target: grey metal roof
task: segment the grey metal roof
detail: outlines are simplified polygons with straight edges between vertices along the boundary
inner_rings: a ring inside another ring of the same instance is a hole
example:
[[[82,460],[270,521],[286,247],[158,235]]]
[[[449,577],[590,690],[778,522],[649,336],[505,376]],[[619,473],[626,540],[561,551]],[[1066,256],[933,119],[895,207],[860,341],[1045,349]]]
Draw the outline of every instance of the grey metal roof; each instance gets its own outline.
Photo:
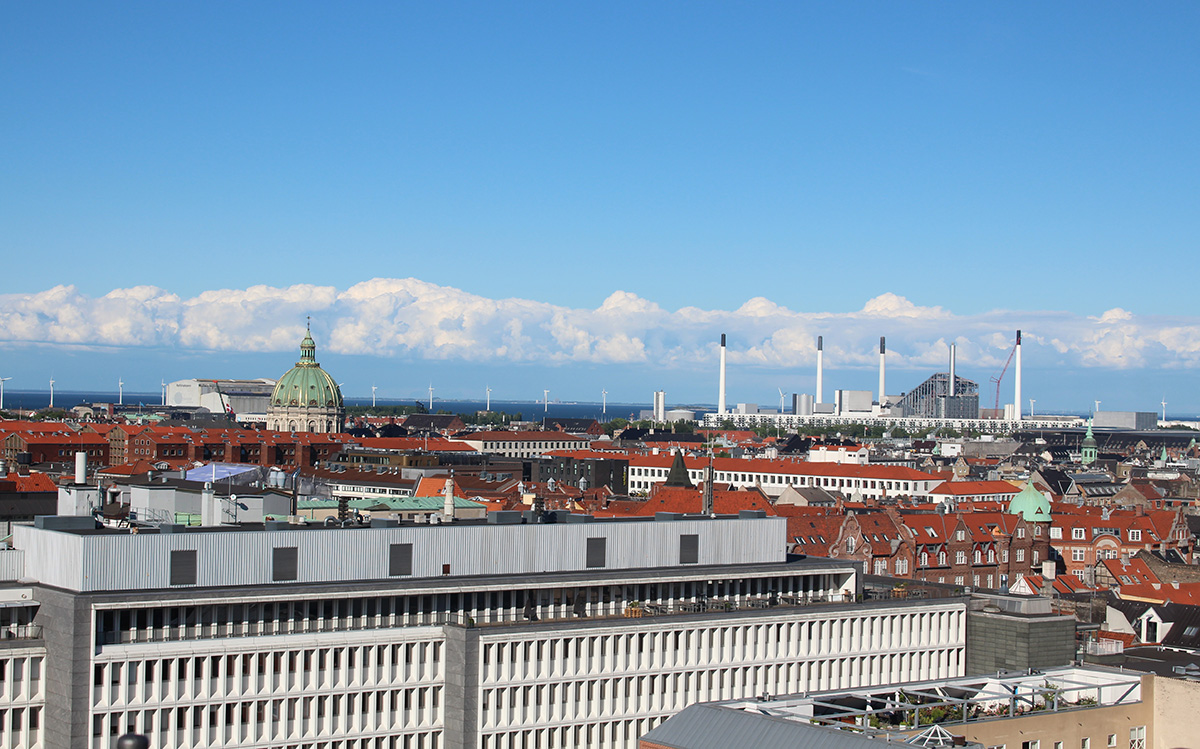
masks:
[[[852,733],[770,716],[770,703],[766,702],[760,714],[732,708],[703,704],[690,706],[644,735],[645,741],[679,749],[727,749],[734,746],[743,746],[770,749],[774,747],[793,749],[879,749],[881,743]]]

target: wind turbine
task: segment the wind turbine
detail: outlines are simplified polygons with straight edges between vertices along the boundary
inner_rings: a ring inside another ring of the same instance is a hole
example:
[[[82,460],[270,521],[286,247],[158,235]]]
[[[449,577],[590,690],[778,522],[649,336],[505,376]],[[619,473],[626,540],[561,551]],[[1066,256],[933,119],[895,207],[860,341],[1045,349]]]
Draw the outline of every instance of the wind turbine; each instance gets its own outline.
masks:
[[[548,414],[548,395],[549,391],[548,389],[544,389],[544,412]]]
[[[162,405],[165,406],[166,404],[166,387],[165,378],[160,383],[162,394]]]
[[[371,386],[372,396],[372,408],[376,408],[376,396],[377,386],[373,385]]]
[[[50,390],[50,395],[48,408],[53,408],[54,402],[54,389],[55,381],[53,377],[49,380]]]
[[[1029,399],[1030,405],[1030,417],[1033,418],[1034,414],[1034,404],[1036,403],[1036,399],[1031,398]]]
[[[1094,409],[1094,413],[1099,411],[1101,402],[1100,400],[1095,400],[1094,403],[1095,408]]]
[[[606,401],[607,391],[602,389],[602,417],[606,417]]]
[[[781,416],[784,412],[784,407],[785,397],[784,393],[781,388],[777,388],[779,393],[780,399],[780,407],[779,412]]]
[[[3,383],[7,381],[12,379],[12,377],[5,377],[0,379],[0,410],[3,410],[3,391],[4,387]]]
[[[1165,411],[1167,403],[1165,400],[1165,395],[1162,401],[1161,405],[1163,409],[1163,420],[1165,423],[1166,419],[1166,411]]]
[[[123,379],[119,378],[118,383],[118,393],[119,391],[118,405],[121,406],[123,405]]]
[[[489,386],[485,386],[486,394],[485,410],[490,412],[490,397],[492,390]]]
[[[429,395],[429,410],[432,414],[433,408],[434,398],[433,394],[434,388],[431,383],[428,389]]]

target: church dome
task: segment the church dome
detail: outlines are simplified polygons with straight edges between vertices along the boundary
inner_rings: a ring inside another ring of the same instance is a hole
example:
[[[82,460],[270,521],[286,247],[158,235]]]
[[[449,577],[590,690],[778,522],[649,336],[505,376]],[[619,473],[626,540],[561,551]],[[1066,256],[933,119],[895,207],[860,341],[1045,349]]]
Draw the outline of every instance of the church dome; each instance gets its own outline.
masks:
[[[315,343],[309,331],[301,344],[301,359],[277,382],[271,397],[271,405],[278,407],[298,407],[343,408],[343,398],[339,387],[332,377],[322,369],[315,359]]]
[[[1020,514],[1027,522],[1049,522],[1051,518],[1051,503],[1044,494],[1033,487],[1032,482],[1027,482],[1025,487],[1013,498],[1008,508],[1008,514]]]

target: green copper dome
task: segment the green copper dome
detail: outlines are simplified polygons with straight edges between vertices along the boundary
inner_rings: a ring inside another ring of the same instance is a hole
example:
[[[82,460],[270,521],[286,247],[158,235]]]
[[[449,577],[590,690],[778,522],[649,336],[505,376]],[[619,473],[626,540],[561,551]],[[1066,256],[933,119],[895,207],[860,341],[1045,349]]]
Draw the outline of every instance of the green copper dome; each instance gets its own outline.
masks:
[[[1027,482],[1025,487],[1013,498],[1008,508],[1008,514],[1020,514],[1027,522],[1049,522],[1051,518],[1051,505],[1046,496],[1033,487],[1031,482]]]
[[[343,398],[337,383],[319,365],[315,359],[315,343],[309,331],[301,343],[301,359],[276,384],[271,399],[272,406],[282,407],[323,407],[342,408]]]

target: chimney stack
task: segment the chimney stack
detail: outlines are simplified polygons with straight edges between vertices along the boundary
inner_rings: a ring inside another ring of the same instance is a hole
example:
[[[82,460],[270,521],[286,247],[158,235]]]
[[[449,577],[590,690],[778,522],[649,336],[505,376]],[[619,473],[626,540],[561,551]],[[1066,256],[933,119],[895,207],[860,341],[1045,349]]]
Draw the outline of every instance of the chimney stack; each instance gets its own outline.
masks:
[[[816,394],[816,403],[819,404],[823,403],[823,336],[818,336],[817,341],[817,353]]]
[[[948,394],[952,397],[956,395],[956,344],[950,343],[950,349],[949,372],[949,385]]]
[[[726,412],[726,334],[722,333],[720,342],[719,371],[718,415],[724,415]]]
[[[1016,370],[1015,377],[1015,420],[1022,420],[1022,358],[1021,331],[1017,329],[1016,334],[1015,359]]]
[[[879,355],[879,404],[882,409],[885,403],[885,362],[886,354],[885,337],[880,336]]]
[[[74,483],[77,485],[83,485],[87,484],[87,452],[80,451],[75,453],[75,468]]]

